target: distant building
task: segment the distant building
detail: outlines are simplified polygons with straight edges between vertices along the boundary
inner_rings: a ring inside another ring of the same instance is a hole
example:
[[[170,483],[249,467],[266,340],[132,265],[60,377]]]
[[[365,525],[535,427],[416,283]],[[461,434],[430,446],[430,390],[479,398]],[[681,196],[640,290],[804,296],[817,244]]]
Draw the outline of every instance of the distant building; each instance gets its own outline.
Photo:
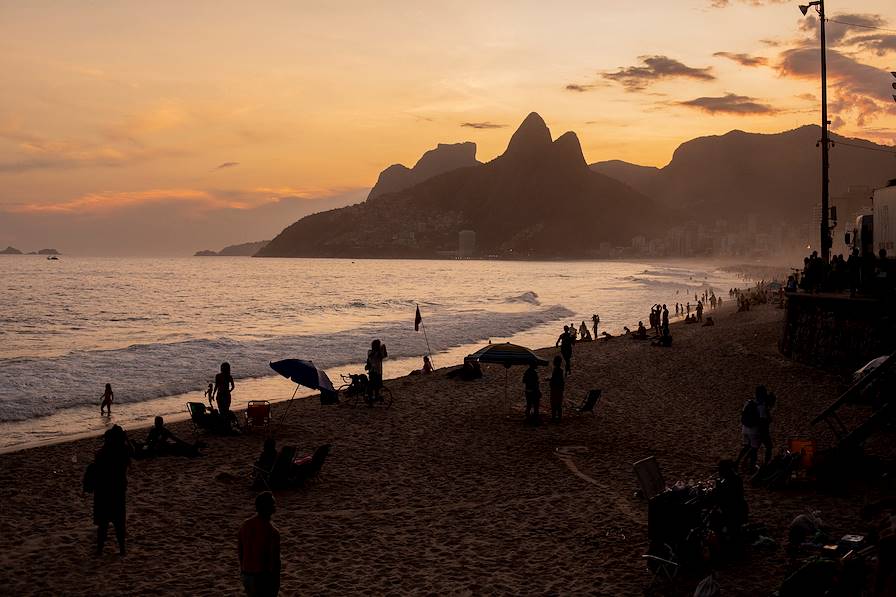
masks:
[[[462,259],[465,258],[469,258],[474,257],[476,245],[476,235],[475,231],[469,230],[461,230],[458,234],[458,257]]]

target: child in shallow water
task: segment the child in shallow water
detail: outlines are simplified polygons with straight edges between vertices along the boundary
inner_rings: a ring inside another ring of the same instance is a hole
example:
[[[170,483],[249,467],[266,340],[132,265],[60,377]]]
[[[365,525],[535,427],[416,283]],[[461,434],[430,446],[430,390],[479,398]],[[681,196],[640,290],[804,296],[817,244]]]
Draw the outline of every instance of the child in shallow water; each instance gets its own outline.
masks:
[[[106,414],[111,415],[111,407],[114,397],[113,390],[112,392],[111,384],[106,383],[104,392],[101,396],[102,400],[101,405],[101,415]]]

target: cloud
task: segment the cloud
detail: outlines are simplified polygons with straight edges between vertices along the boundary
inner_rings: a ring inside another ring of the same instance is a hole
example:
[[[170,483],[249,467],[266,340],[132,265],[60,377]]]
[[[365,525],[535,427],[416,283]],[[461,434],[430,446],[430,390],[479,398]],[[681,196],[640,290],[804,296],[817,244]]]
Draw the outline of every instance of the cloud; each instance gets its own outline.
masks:
[[[592,90],[595,86],[592,84],[568,84],[564,87],[567,91],[580,92],[586,92]]]
[[[230,161],[232,162],[225,162],[215,167],[214,170],[218,170],[236,167],[237,166],[239,165],[239,162],[234,162]]]
[[[826,42],[830,45],[837,45],[853,32],[866,31],[870,28],[886,26],[887,22],[882,16],[876,14],[856,13],[849,14],[839,14],[832,16],[828,15],[826,30]],[[820,21],[818,17],[810,13],[806,18],[801,20],[799,26],[800,30],[808,34],[817,41],[819,35]]]
[[[866,35],[855,36],[848,39],[848,43],[858,46],[860,49],[870,51],[879,56],[883,56],[890,52],[896,52],[896,35],[890,34],[868,34]]]
[[[791,1],[789,0],[710,0],[710,6],[714,8],[724,8],[734,3],[747,4],[753,6],[758,6],[780,4]]]
[[[892,79],[888,72],[873,66],[861,63],[854,57],[835,49],[828,49],[827,54],[828,81],[832,99],[829,104],[830,111],[842,117],[853,114],[857,125],[864,126],[866,122],[885,111],[894,109],[887,100],[892,99],[882,91]],[[781,53],[777,67],[779,74],[784,77],[817,81],[818,77],[818,48],[804,46],[792,48]]]
[[[494,123],[487,121],[481,122],[464,122],[459,125],[462,127],[477,129],[495,129],[504,128],[508,125]]]
[[[715,79],[710,67],[702,68],[689,67],[677,60],[660,55],[652,56],[638,56],[642,65],[636,66],[622,67],[616,72],[602,74],[603,78],[620,83],[626,90],[631,92],[644,90],[653,83],[661,79],[676,78],[686,78],[705,81],[710,81]]]
[[[713,114],[719,113],[741,115],[776,114],[779,110],[770,105],[761,103],[754,98],[730,93],[726,93],[723,97],[701,97],[691,100],[678,102],[678,105],[698,109]]]
[[[734,61],[744,66],[750,67],[765,66],[769,63],[767,57],[757,56],[753,56],[742,53],[721,52],[717,52],[712,55],[715,57],[723,57]]]

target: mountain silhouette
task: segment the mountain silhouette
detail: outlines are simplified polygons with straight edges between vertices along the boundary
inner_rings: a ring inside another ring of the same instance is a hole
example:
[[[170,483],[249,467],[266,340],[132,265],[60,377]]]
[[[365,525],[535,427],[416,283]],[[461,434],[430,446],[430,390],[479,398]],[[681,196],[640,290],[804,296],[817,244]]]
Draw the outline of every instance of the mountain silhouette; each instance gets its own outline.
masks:
[[[786,222],[804,223],[809,221],[813,207],[819,203],[821,191],[820,149],[815,146],[821,136],[821,128],[815,124],[775,134],[760,134],[734,130],[723,135],[700,137],[684,143],[677,148],[670,163],[660,170],[617,161],[595,163],[590,168],[621,180],[665,206],[685,212],[681,217],[706,222],[723,219],[735,222],[755,213],[762,224]],[[896,174],[896,163],[892,154],[893,148],[877,145],[868,141],[831,134],[834,145],[830,151],[830,193],[832,197],[846,193],[851,186],[881,187]]]
[[[504,153],[488,163],[472,165],[442,173],[402,190],[373,196],[361,204],[311,215],[289,226],[260,251],[257,256],[406,257],[431,257],[458,249],[458,231],[474,230],[478,254],[511,257],[583,257],[596,255],[602,242],[629,243],[632,235],[657,233],[665,215],[665,208],[657,207],[651,200],[622,183],[588,168],[576,135],[570,131],[552,141],[548,127],[538,114],[531,113],[514,133]]]
[[[394,164],[381,172],[376,183],[368,195],[368,199],[409,188],[434,176],[460,168],[480,164],[476,159],[476,144],[471,142],[465,142],[454,144],[438,144],[436,148],[425,152],[412,169],[400,164]]]

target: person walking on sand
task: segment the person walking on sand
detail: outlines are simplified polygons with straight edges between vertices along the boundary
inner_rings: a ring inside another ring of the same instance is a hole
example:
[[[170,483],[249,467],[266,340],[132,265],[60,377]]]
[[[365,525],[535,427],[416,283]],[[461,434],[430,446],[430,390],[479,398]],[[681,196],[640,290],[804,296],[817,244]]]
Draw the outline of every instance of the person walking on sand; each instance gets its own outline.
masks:
[[[534,425],[540,424],[540,416],[539,412],[541,393],[539,380],[535,364],[531,363],[525,372],[522,379],[525,391],[526,405],[525,415],[527,420]]]
[[[593,338],[596,340],[598,337],[598,326],[600,322],[600,318],[598,314],[592,314],[593,332]]]
[[[561,420],[564,395],[565,382],[561,358],[559,355],[554,357],[553,362],[553,370],[549,380],[551,412],[551,420],[558,422]]]
[[[378,339],[374,339],[371,343],[371,348],[368,352],[365,368],[368,372],[369,381],[368,388],[368,405],[372,406],[374,401],[381,400],[380,395],[380,390],[383,384],[383,360],[388,356],[385,344]]]
[[[564,361],[565,361],[565,371],[566,375],[572,374],[571,373],[572,346],[574,341],[568,326],[564,326],[564,331],[558,338],[554,346],[560,346],[560,351]]]
[[[281,565],[280,550],[280,532],[270,521],[277,506],[272,492],[266,491],[257,495],[255,499],[256,514],[241,524],[238,534],[238,555],[242,582],[247,596],[252,597],[276,597],[279,592]]]
[[[101,396],[102,401],[101,404],[101,417],[106,410],[108,412],[104,414],[111,416],[111,408],[114,398],[114,394],[110,383],[106,383],[104,392]]]
[[[84,489],[93,492],[93,520],[97,527],[96,556],[102,555],[110,522],[114,527],[120,555],[124,556],[126,552],[125,539],[127,472],[131,461],[132,449],[123,428],[115,425],[104,433],[104,444],[96,454],[94,462],[88,466],[84,480]]]
[[[755,398],[751,398],[745,402],[741,412],[742,438],[742,449],[735,462],[738,467],[745,455],[747,458],[751,473],[755,469],[756,465],[758,449],[760,445],[760,437],[759,433],[760,417],[758,406]]]

